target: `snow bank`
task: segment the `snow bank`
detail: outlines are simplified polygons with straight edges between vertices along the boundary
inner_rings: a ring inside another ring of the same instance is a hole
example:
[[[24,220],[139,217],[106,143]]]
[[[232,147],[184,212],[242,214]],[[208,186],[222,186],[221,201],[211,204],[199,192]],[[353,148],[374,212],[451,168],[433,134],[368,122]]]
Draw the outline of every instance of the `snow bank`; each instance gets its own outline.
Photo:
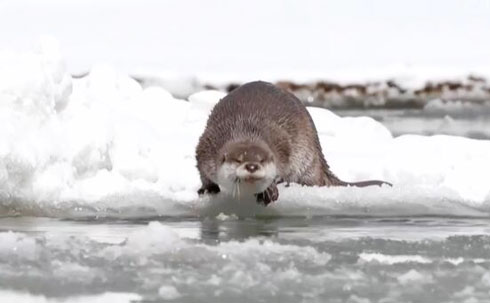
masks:
[[[0,53],[0,213],[60,216],[64,217],[92,215],[125,216],[181,215],[190,216],[226,214],[251,215],[401,215],[467,215],[486,216],[490,211],[490,142],[447,136],[428,137],[409,135],[394,138],[384,126],[370,118],[341,118],[326,109],[309,108],[317,127],[326,157],[333,171],[343,179],[351,181],[375,178],[393,182],[394,188],[306,188],[295,186],[280,189],[280,201],[266,208],[257,205],[251,201],[232,201],[223,195],[199,198],[196,193],[200,185],[195,163],[194,150],[212,106],[222,97],[222,93],[210,91],[192,95],[188,101],[176,99],[163,89],[156,87],[142,88],[138,82],[106,66],[97,66],[83,79],[71,79],[65,68],[56,41],[43,40],[38,50],[27,53]]]

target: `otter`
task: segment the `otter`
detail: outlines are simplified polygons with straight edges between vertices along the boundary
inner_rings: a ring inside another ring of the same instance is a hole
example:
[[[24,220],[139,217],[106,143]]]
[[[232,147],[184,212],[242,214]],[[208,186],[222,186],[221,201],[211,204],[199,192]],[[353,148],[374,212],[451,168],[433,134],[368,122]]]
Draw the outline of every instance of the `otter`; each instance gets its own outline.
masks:
[[[278,199],[279,195],[277,184],[284,182],[288,183],[296,183],[307,186],[349,186],[392,185],[388,182],[376,180],[357,182],[345,182],[332,173],[324,157],[316,129],[312,119],[303,103],[292,94],[266,82],[258,81],[242,85],[232,91],[215,105],[208,119],[206,127],[199,140],[196,150],[197,167],[199,171],[202,185],[198,192],[199,196],[206,193],[215,194],[223,190],[235,196],[246,195],[254,195],[257,202],[266,205]]]

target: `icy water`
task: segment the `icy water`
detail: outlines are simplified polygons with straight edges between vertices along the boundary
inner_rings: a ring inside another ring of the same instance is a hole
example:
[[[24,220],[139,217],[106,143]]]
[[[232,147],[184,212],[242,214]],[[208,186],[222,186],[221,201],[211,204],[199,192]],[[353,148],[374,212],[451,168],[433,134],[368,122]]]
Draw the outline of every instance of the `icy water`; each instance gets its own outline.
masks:
[[[341,116],[369,116],[382,123],[396,136],[407,134],[433,135],[438,134],[461,136],[477,139],[490,139],[490,106],[486,105],[472,105],[450,104],[443,108],[405,109],[396,110],[390,109],[364,110],[339,110],[334,111]]]
[[[26,217],[0,218],[0,293],[14,302],[25,302],[68,301],[87,302],[94,300],[122,302],[363,302],[488,302],[490,298],[490,219],[420,217],[416,218],[317,217],[237,219],[233,217],[219,216],[215,218],[156,218],[132,220],[100,220],[93,218],[82,220],[68,220]]]

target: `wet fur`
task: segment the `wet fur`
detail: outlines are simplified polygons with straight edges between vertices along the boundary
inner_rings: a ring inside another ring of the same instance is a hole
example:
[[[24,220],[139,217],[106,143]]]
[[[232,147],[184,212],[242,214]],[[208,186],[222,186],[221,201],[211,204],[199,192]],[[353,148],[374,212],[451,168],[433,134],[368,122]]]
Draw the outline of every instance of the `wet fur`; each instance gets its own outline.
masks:
[[[237,88],[217,103],[209,117],[206,128],[199,141],[196,151],[197,165],[202,183],[199,193],[212,192],[220,192],[217,184],[218,156],[222,151],[225,144],[236,142],[249,141],[265,143],[272,152],[277,171],[277,179],[289,183],[296,183],[309,186],[364,186],[389,184],[385,182],[376,180],[350,183],[341,180],[331,172],[322,152],[316,129],[312,119],[305,107],[295,96],[269,83],[258,81],[245,84]],[[257,196],[257,200],[266,199],[270,196],[273,202],[279,196],[274,182],[270,188]]]

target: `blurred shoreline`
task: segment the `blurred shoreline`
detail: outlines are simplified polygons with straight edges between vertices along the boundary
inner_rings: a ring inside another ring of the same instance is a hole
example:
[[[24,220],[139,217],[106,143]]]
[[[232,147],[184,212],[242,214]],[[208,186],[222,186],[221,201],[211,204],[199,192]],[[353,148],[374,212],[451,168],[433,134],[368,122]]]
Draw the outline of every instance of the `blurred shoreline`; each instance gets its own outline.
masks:
[[[466,77],[452,78],[445,80],[427,80],[415,85],[410,85],[401,80],[390,78],[383,80],[360,82],[315,80],[317,81],[300,81],[286,80],[273,81],[271,82],[293,93],[307,105],[312,106],[335,109],[422,109],[431,101],[436,99],[449,104],[456,102],[467,104],[484,105],[490,105],[490,82],[486,77],[470,74]],[[183,79],[174,79],[156,76],[133,76],[144,88],[153,86],[162,87],[178,98],[186,99],[191,94],[204,90],[216,90],[228,93],[246,81],[213,82],[191,77]]]

